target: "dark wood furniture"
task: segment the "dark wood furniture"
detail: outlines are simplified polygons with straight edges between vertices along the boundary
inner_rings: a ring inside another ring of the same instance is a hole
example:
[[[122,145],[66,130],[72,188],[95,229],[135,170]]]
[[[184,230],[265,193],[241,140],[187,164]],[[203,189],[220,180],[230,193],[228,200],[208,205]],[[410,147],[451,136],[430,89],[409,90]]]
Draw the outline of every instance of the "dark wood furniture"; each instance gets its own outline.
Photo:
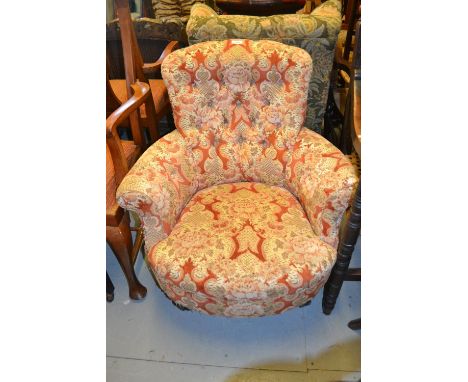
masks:
[[[349,155],[352,151],[352,146],[349,133],[346,129],[349,122],[343,112],[350,106],[345,102],[349,101],[347,95],[350,88],[350,79],[353,69],[353,61],[350,55],[356,49],[355,45],[358,39],[356,33],[358,20],[360,16],[360,0],[343,0],[343,21],[335,52],[333,68],[331,75],[330,84],[324,121],[324,136],[339,148],[344,153]],[[338,95],[339,99],[344,100],[343,104],[334,97]],[[344,31],[344,42],[340,37]]]
[[[333,309],[344,281],[360,281],[360,269],[349,268],[350,261],[358,238],[360,233],[361,207],[361,194],[360,196],[361,183],[359,182],[353,201],[351,208],[348,212],[343,220],[343,228],[340,237],[340,241],[337,252],[337,260],[329,278],[324,287],[322,306],[323,312],[328,315]]]
[[[114,286],[107,272],[106,273],[106,299],[108,302],[112,302],[114,298]]]
[[[349,268],[350,261],[357,241],[360,234],[361,224],[361,182],[360,180],[351,206],[343,220],[342,230],[340,233],[340,241],[337,252],[337,261],[324,288],[322,306],[324,314],[330,314],[334,307],[344,281],[361,281],[361,268]],[[360,23],[358,23],[357,28],[355,54],[353,62],[352,78],[346,106],[345,117],[345,122],[350,135],[349,143],[350,141],[359,157],[361,156],[361,95],[360,91],[361,81],[360,58]],[[351,329],[360,329],[360,319],[351,321],[348,325]]]
[[[278,14],[283,14],[294,13],[304,7],[305,3],[305,0],[216,0],[216,5],[224,12],[228,14],[263,16],[268,16]]]
[[[154,19],[155,17],[154,11],[151,0],[141,0],[141,17],[152,18]]]
[[[357,22],[356,27],[356,37],[353,49],[353,58],[352,63],[345,69],[349,75],[349,83],[346,90],[346,103],[342,126],[342,130],[339,143],[339,148],[346,154],[350,154],[354,149],[352,132],[354,128],[359,126],[359,132],[360,130],[360,52],[361,48],[360,29],[360,22]],[[358,123],[355,119],[356,113],[359,113]],[[359,102],[359,107],[355,107],[355,102]]]
[[[130,222],[128,211],[124,211],[117,203],[115,196],[117,187],[141,153],[141,147],[134,141],[125,141],[120,139],[117,129],[121,123],[136,113],[136,127],[139,123],[139,108],[150,96],[150,88],[148,84],[138,81],[130,87],[134,93],[130,99],[114,111],[106,120],[106,240],[116,256],[129,285],[129,294],[132,299],[143,299],[146,294],[146,288],[138,281],[133,266],[142,243],[142,233],[140,228],[132,228],[138,231],[135,243],[132,242]],[[108,293],[110,279],[107,277]],[[112,293],[113,298],[113,286]]]
[[[110,87],[107,92],[110,99],[108,106],[114,107],[121,104],[131,97],[131,85],[137,80],[149,84],[151,98],[148,99],[154,102],[145,102],[140,114],[141,120],[141,125],[148,130],[147,144],[155,142],[161,135],[159,129],[159,124],[162,117],[166,114],[169,121],[173,121],[170,116],[171,110],[169,99],[163,80],[159,79],[147,79],[145,75],[153,75],[156,73],[160,73],[161,65],[166,56],[178,47],[178,41],[170,41],[158,59],[151,63],[144,63],[135,33],[128,5],[128,0],[115,0],[115,4],[120,30],[120,38],[124,65],[125,79],[112,79],[112,64],[108,65],[109,69]],[[135,120],[136,114],[133,113],[130,118],[130,123],[135,125]]]

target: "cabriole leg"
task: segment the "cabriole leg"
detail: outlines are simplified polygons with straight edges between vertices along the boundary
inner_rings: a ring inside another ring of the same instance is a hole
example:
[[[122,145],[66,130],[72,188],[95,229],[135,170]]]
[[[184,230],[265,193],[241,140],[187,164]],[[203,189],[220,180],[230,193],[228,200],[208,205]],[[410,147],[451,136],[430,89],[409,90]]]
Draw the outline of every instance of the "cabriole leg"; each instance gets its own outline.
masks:
[[[106,240],[116,256],[125,275],[129,286],[129,294],[132,299],[138,300],[143,299],[146,295],[147,290],[138,280],[135,273],[131,256],[133,247],[131,234],[129,226],[129,216],[126,211],[118,227],[114,227],[106,226]]]

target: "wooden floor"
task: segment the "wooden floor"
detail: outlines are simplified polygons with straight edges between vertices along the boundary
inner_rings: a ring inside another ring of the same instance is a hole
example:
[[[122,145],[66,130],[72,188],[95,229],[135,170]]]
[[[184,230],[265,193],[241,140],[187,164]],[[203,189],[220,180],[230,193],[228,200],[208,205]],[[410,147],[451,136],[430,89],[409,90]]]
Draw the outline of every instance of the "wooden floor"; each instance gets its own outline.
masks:
[[[181,311],[172,305],[156,286],[141,256],[137,260],[136,271],[140,281],[149,289],[146,298],[140,302],[129,301],[125,280],[111,251],[107,247],[107,270],[115,285],[115,300],[107,305],[107,381],[175,381],[279,381],[291,382],[302,381],[358,381],[360,377],[360,332],[354,332],[347,327],[347,322],[360,316],[360,283],[345,282],[336,307],[330,316],[325,316],[321,310],[321,293],[306,307],[289,311],[279,316],[245,319],[231,319],[208,316],[193,312]],[[352,266],[360,266],[360,240],[352,260]]]

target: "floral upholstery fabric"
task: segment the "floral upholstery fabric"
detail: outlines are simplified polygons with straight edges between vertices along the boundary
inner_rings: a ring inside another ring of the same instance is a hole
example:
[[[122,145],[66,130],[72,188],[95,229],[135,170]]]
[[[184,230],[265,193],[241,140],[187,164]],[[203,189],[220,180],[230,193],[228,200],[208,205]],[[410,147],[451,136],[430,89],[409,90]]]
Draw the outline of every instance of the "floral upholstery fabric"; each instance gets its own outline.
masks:
[[[176,129],[155,142],[138,160],[130,170],[117,190],[117,201],[123,208],[134,211],[139,215],[144,229],[145,246],[147,253],[157,243],[168,236],[176,223],[180,213],[197,189],[196,173],[189,159],[191,155],[184,140]]]
[[[131,169],[117,190],[117,202],[123,207],[138,213],[143,224],[149,263],[162,290],[179,305],[210,314],[229,316],[259,316],[279,313],[309,301],[325,282],[335,261],[339,226],[344,212],[348,205],[357,180],[355,171],[348,159],[335,147],[318,134],[302,127],[306,108],[307,85],[312,67],[310,56],[302,49],[271,41],[229,40],[221,42],[200,43],[171,53],[163,63],[162,74],[167,86],[177,129],[151,146]]]
[[[152,0],[152,2],[155,18],[164,22],[174,22],[179,23],[184,25],[187,23],[190,13],[191,7],[196,3],[204,3],[208,1],[202,0]]]
[[[280,313],[305,303],[317,293],[327,279],[336,258],[336,250],[322,241],[314,233],[301,206],[294,196],[285,189],[260,183],[243,182],[213,186],[197,192],[184,209],[170,236],[154,246],[148,258],[160,286],[173,301],[190,309],[223,316],[260,316]]]
[[[168,20],[172,18],[179,18],[181,14],[180,1],[178,0],[152,0],[152,3],[155,16],[156,19]]]
[[[205,41],[222,40],[233,38],[245,38],[255,40],[268,39],[303,48],[311,55],[314,67],[309,83],[307,113],[305,123],[306,127],[318,133],[322,133],[322,124],[328,94],[329,78],[332,66],[337,36],[341,26],[341,0],[328,0],[307,15],[297,14],[268,16],[264,17],[233,15],[218,15],[213,9],[203,4],[196,4],[192,7],[191,14],[186,30],[189,43],[193,44]]]
[[[158,114],[167,104],[168,106],[169,100],[167,90],[163,80],[157,80],[150,79],[149,82],[156,111]],[[123,103],[128,99],[127,96],[126,80],[118,79],[110,80],[111,87],[117,98]],[[140,109],[141,117],[146,118],[145,104],[143,104]]]
[[[162,73],[168,89],[176,126],[191,147],[195,162],[200,171],[200,187],[207,187],[221,182],[256,181],[272,184],[282,184],[284,168],[291,147],[304,122],[307,87],[312,67],[310,56],[304,50],[271,41],[229,40],[228,41],[201,43],[175,52],[166,58],[162,66]]]
[[[346,156],[328,141],[316,133],[306,129],[302,129],[298,137],[286,169],[286,183],[289,190],[296,195],[304,208],[314,231],[322,240],[336,248],[338,244],[338,238],[339,228],[343,214],[348,206],[357,182],[357,176],[355,168]]]

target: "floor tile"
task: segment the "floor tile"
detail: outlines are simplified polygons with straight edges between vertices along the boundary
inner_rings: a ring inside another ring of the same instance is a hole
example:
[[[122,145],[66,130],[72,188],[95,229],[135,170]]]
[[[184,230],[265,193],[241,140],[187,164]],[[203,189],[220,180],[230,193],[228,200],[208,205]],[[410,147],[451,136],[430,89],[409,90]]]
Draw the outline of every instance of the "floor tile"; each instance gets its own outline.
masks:
[[[343,286],[334,309],[329,316],[323,314],[321,303],[323,291],[319,293],[309,306],[305,308],[304,312],[306,320],[306,339],[307,365],[309,369],[333,370],[360,371],[360,331],[354,331],[348,328],[347,323],[351,320],[361,317],[360,308],[360,282],[344,282]],[[359,239],[351,263],[352,267],[360,267],[360,241]]]
[[[308,382],[341,382],[360,381],[361,376],[360,372],[337,371],[319,370],[308,370]]]
[[[172,382],[202,381],[209,382],[309,382],[311,377],[307,372],[278,371],[247,369],[243,369],[172,363],[164,362],[135,360],[107,357],[107,382],[153,382],[157,381]],[[325,381],[325,378],[317,381]]]
[[[185,364],[127,359],[107,357],[107,382],[153,382],[157,381],[178,382],[194,381],[213,382],[348,382],[360,380],[360,372],[309,370],[308,372],[288,371],[279,371],[252,369],[246,369]]]
[[[140,256],[136,265],[139,280],[149,289],[145,300],[138,302],[129,300],[125,282],[118,265],[111,251],[108,250],[107,270],[116,287],[114,301],[107,304],[107,355],[116,357],[207,365],[249,368],[264,365],[273,370],[293,370],[306,371],[304,312],[305,308],[292,310],[281,315],[261,318],[237,319],[207,316],[199,313],[179,310],[159,290]]]
[[[321,309],[322,292],[307,307],[296,309],[279,316],[248,319],[231,319],[207,316],[197,313],[180,311],[160,292],[140,255],[135,268],[140,280],[148,289],[148,294],[144,301],[136,302],[129,299],[126,281],[112,252],[107,247],[107,270],[115,285],[115,301],[107,305],[107,348],[109,381],[177,381],[181,380],[208,381],[354,381],[360,379],[360,331],[354,332],[347,327],[347,321],[360,317],[360,282],[345,282],[334,310],[330,316],[325,316]],[[350,265],[360,267],[360,241]],[[153,378],[158,375],[170,377]]]

